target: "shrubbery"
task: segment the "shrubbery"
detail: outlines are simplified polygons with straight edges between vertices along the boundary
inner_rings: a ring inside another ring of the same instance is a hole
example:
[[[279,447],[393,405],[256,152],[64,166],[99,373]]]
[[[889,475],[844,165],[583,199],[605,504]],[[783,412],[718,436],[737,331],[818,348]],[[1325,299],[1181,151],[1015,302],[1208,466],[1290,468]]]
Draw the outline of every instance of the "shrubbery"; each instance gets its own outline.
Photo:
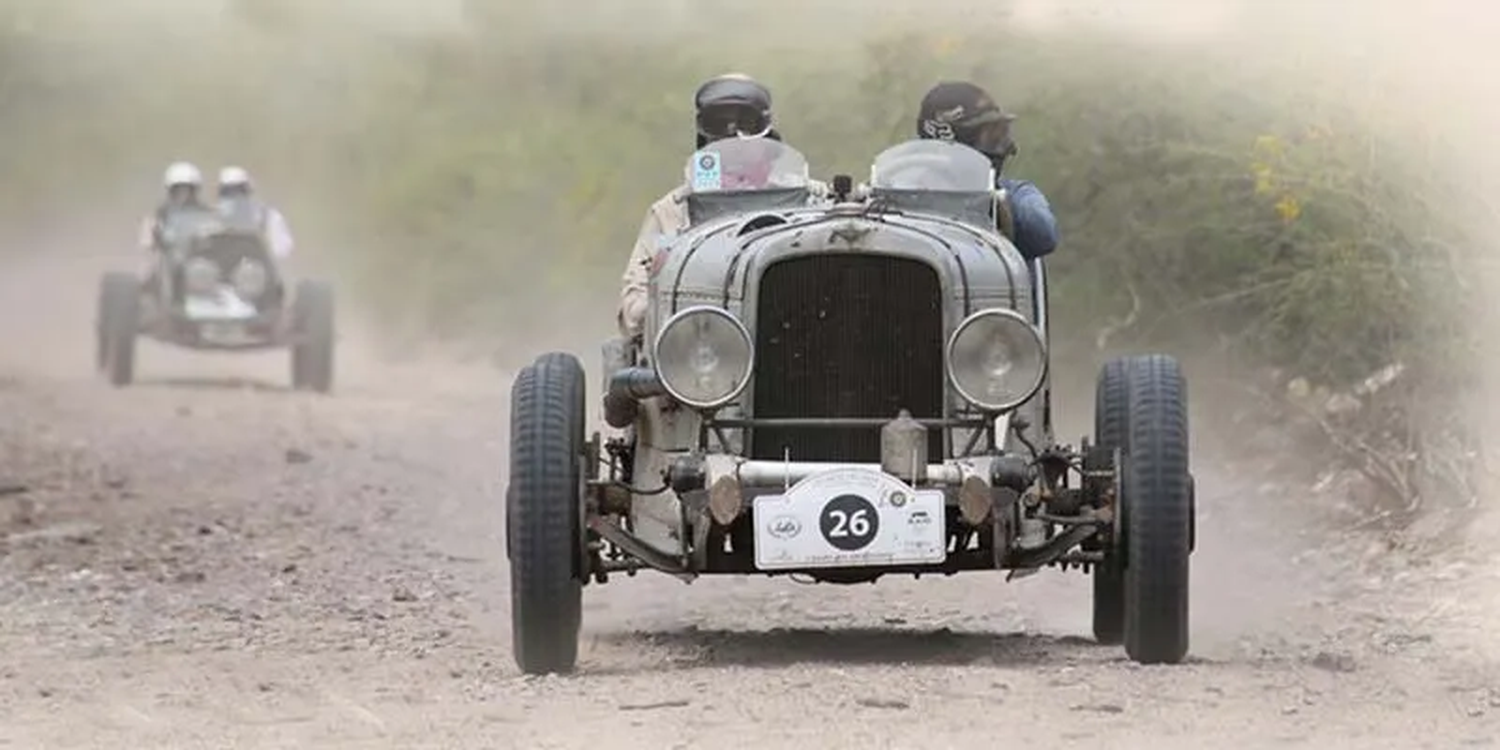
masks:
[[[205,156],[255,164],[299,224],[322,241],[360,297],[398,330],[424,335],[500,333],[573,308],[587,311],[606,335],[619,274],[646,206],[676,181],[692,143],[690,93],[699,79],[731,68],[751,72],[774,88],[780,128],[821,173],[866,174],[873,155],[911,133],[915,104],[924,89],[939,78],[966,77],[982,82],[1020,115],[1014,176],[1034,179],[1049,195],[1062,223],[1064,244],[1053,260],[1055,331],[1076,352],[1170,342],[1213,343],[1248,364],[1271,365],[1338,391],[1391,363],[1405,364],[1408,383],[1456,388],[1472,345],[1459,324],[1476,290],[1463,284],[1467,208],[1443,192],[1430,153],[1414,160],[1411,132],[1373,115],[1323,71],[1183,48],[1159,49],[1098,33],[1038,38],[973,21],[959,34],[908,28],[812,41],[791,23],[706,41],[692,32],[759,23],[749,15],[694,25],[691,16],[736,13],[714,5],[633,40],[606,33],[529,35],[521,5],[490,4],[491,21],[462,36],[391,35],[377,42],[338,31],[337,19],[299,13],[295,3],[246,3],[251,10],[193,44],[193,64],[143,43],[130,54],[137,74],[128,89],[160,95],[121,97],[91,79],[32,62],[64,54],[87,63],[90,52],[37,38],[2,47],[13,61],[0,93],[11,142],[4,164],[12,208],[60,198],[68,182],[38,173],[41,155],[65,162],[83,152],[121,171],[159,168],[179,138]],[[108,138],[124,122],[132,139]]]

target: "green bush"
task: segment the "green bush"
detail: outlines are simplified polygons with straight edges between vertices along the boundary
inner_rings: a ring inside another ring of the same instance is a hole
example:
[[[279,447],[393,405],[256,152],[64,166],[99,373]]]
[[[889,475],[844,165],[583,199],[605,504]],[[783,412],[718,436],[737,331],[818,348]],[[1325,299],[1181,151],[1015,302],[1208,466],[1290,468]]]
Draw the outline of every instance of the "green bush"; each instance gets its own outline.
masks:
[[[935,37],[909,32],[874,40],[858,53],[833,60],[742,53],[729,62],[669,40],[653,44],[599,40],[582,56],[571,42],[531,42],[519,70],[502,65],[493,53],[455,43],[416,46],[390,63],[410,72],[389,99],[422,104],[409,116],[383,108],[377,118],[408,147],[386,151],[390,179],[370,183],[383,235],[426,243],[431,284],[380,290],[380,297],[417,304],[423,323],[453,331],[560,294],[593,300],[611,293],[645,206],[677,180],[691,140],[689,94],[697,80],[727,67],[750,70],[774,86],[781,130],[822,173],[864,174],[877,151],[910,135],[915,102],[927,86],[941,77],[971,77],[995,87],[1018,112],[1022,151],[1010,170],[1038,182],[1050,196],[1063,225],[1064,244],[1054,259],[1058,330],[1089,333],[1129,315],[1136,323],[1117,334],[1141,343],[1208,334],[1324,383],[1343,384],[1421,347],[1442,345],[1417,334],[1434,331],[1432,284],[1452,275],[1451,258],[1412,238],[1412,221],[1454,244],[1458,216],[1425,216],[1434,203],[1408,191],[1425,180],[1355,114],[1328,106],[1299,111],[1298,87],[1263,88],[1251,77],[1185,64],[1180,55],[1088,38],[1043,46],[1020,36]],[[497,57],[512,61],[522,54],[513,46]]]
[[[1041,39],[978,20],[938,35],[916,26],[879,32],[824,35],[729,4],[706,4],[633,39],[605,32],[534,33],[547,18],[531,4],[473,2],[470,11],[484,22],[465,34],[401,34],[348,26],[338,12],[284,1],[241,0],[228,22],[179,24],[102,53],[96,37],[70,36],[67,15],[48,14],[43,30],[1,39],[9,73],[0,82],[0,108],[12,140],[3,157],[5,209],[16,217],[79,195],[76,175],[53,167],[86,159],[146,188],[163,162],[186,153],[210,165],[231,161],[251,164],[315,250],[321,247],[359,299],[397,330],[420,336],[463,336],[534,328],[537,318],[575,309],[607,334],[619,275],[646,206],[678,180],[692,141],[690,94],[698,80],[730,68],[751,72],[773,86],[780,128],[822,174],[865,175],[876,152],[910,135],[915,102],[939,78],[968,77],[987,85],[1017,112],[1021,152],[1008,169],[1045,189],[1062,223],[1064,243],[1053,259],[1055,332],[1072,347],[1159,345],[1193,336],[1338,387],[1398,359],[1446,374],[1470,346],[1456,324],[1473,297],[1453,292],[1466,208],[1437,190],[1442,180],[1406,158],[1403,135],[1342,99],[1327,75],[1282,60],[1256,66],[1227,53],[1152,47],[1095,32]]]
[[[1121,349],[1219,350],[1240,367],[1278,370],[1311,382],[1310,392],[1343,391],[1392,362],[1406,366],[1400,385],[1328,436],[1331,450],[1387,488],[1395,507],[1417,507],[1409,495],[1471,497],[1473,484],[1448,458],[1471,455],[1477,440],[1460,396],[1473,387],[1478,340],[1470,321],[1484,299],[1474,278],[1486,205],[1459,189],[1465,154],[1441,140],[1450,118],[1429,120],[1382,105],[1378,70],[1364,88],[1347,85],[1357,71],[1313,64],[1321,51],[1289,36],[1272,54],[1236,45],[1154,45],[1094,30],[1039,36],[1007,26],[1004,2],[980,5],[934,0],[917,6],[749,5],[711,0],[547,3],[516,0],[435,0],[428,15],[464,6],[470,26],[457,34],[413,16],[394,25],[374,18],[375,0],[233,0],[226,15],[210,5],[128,0],[90,7],[39,0],[0,0],[0,216],[13,236],[111,217],[127,243],[135,216],[155,199],[159,170],[170,160],[245,164],[289,214],[304,249],[394,340],[449,337],[543,345],[553,332],[592,343],[611,333],[618,278],[647,205],[678,181],[692,142],[691,91],[702,78],[728,70],[748,71],[773,87],[779,128],[824,177],[843,172],[863,179],[875,154],[911,134],[916,101],[939,78],[970,78],[987,86],[1016,113],[1021,152],[1007,170],[1044,188],[1062,224],[1063,244],[1050,262],[1057,359],[1084,364]],[[1083,393],[1091,367],[1063,367],[1064,387]]]

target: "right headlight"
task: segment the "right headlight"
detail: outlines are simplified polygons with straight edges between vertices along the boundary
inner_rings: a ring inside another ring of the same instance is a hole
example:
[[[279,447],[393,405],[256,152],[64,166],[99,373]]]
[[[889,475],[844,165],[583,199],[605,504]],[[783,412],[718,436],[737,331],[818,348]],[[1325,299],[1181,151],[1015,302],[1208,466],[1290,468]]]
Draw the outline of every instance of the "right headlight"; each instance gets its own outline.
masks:
[[[673,398],[688,406],[704,409],[722,406],[738,396],[748,383],[753,368],[753,344],[748,330],[732,315],[720,307],[696,306],[678,312],[665,323],[655,341],[654,364],[664,387]]]
[[[249,259],[245,259],[240,262],[235,269],[233,276],[233,284],[238,295],[243,298],[249,300],[257,299],[266,291],[268,284],[268,275],[267,268],[262,263]]]
[[[963,398],[986,411],[1004,411],[1025,403],[1041,386],[1048,368],[1045,347],[1039,331],[1020,314],[1008,309],[991,309],[974,313],[962,321],[949,339],[946,349],[949,381]]]

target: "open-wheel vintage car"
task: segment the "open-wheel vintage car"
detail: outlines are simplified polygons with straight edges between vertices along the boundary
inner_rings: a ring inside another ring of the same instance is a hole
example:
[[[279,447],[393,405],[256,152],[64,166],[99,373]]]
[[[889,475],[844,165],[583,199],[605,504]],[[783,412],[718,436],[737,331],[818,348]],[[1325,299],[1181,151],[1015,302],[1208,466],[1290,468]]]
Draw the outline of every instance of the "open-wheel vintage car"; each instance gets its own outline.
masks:
[[[334,300],[332,288],[322,281],[300,280],[293,295],[288,295],[287,284],[260,231],[228,221],[211,207],[177,209],[165,215],[162,229],[164,249],[158,253],[154,270],[145,281],[130,273],[112,271],[102,278],[96,325],[96,365],[116,387],[129,385],[134,378],[137,338],[142,335],[166,343],[196,350],[245,351],[291,348],[291,379],[295,388],[327,393],[332,387],[334,372]]]
[[[961,144],[918,140],[891,147],[875,160],[868,186],[840,175],[828,187],[808,179],[807,162],[795,149],[771,139],[729,139],[694,153],[688,163],[690,224],[657,257],[643,339],[605,345],[603,417],[619,434],[607,439],[586,429],[590,401],[580,360],[568,353],[547,353],[522,370],[513,385],[507,520],[515,658],[525,673],[568,672],[576,666],[583,586],[647,567],[689,580],[704,574],[800,574],[826,584],[868,582],[888,574],[949,574],[971,570],[1010,570],[1013,577],[1053,565],[1092,573],[1094,635],[1142,663],[1178,663],[1189,650],[1189,557],[1194,545],[1194,487],[1189,468],[1185,381],[1174,358],[1157,354],[1108,361],[1097,377],[1094,436],[1075,449],[1055,441],[1052,428],[1045,264],[1024,259],[1010,240],[1009,213],[987,157]]]

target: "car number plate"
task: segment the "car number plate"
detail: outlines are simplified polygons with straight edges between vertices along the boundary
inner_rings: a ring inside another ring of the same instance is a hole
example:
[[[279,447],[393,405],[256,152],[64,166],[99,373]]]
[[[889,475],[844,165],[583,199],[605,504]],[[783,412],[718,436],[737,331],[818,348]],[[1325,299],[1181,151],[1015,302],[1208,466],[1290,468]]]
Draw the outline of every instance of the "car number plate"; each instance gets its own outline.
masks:
[[[216,297],[205,297],[193,295],[184,300],[183,311],[188,320],[203,320],[207,319],[231,317],[232,311]]]
[[[223,343],[237,341],[243,337],[244,332],[243,325],[236,323],[202,323],[200,327],[200,336],[206,340]]]
[[[756,568],[764,570],[881,566],[942,563],[946,558],[945,496],[941,490],[914,490],[896,478],[867,468],[834,469],[802,480],[784,494],[760,496],[754,501],[753,512],[756,534]]]

